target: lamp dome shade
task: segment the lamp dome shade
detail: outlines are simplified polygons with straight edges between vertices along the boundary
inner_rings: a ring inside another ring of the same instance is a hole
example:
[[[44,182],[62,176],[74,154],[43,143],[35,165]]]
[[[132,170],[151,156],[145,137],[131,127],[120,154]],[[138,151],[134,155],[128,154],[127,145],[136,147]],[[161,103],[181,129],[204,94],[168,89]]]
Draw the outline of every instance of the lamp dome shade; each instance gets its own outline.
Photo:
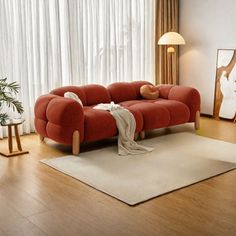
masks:
[[[168,32],[164,34],[163,34],[159,40],[158,43],[158,45],[181,45],[185,44],[185,40],[184,39],[179,33],[175,32]]]

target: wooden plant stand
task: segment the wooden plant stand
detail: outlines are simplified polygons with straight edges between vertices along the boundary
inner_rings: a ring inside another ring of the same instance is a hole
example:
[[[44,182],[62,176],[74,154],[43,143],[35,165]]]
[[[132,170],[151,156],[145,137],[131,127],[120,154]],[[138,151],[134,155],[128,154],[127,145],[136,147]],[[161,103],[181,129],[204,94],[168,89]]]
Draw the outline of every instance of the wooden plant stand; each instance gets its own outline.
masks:
[[[0,152],[0,154],[6,157],[10,157],[20,155],[30,153],[27,151],[22,150],[21,141],[20,143],[20,138],[18,130],[18,126],[22,124],[24,121],[25,120],[21,120],[18,122],[11,122],[4,124],[1,125],[4,126],[8,128],[8,144],[9,152]],[[13,151],[13,143],[12,128],[14,127],[16,141],[18,150],[17,151]]]

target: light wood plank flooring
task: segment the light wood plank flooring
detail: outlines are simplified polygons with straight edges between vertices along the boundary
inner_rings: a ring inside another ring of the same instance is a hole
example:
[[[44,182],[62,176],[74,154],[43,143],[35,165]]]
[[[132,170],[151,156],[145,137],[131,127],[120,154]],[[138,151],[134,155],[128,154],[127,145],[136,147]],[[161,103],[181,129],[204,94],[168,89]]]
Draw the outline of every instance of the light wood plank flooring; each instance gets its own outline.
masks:
[[[23,147],[31,152],[31,154],[9,158],[0,157],[0,235],[79,235],[115,235],[119,236],[126,235],[179,235],[183,236],[206,235],[219,235],[230,236],[236,235],[236,170],[227,173],[180,190],[159,197],[134,207],[130,207],[123,203],[51,168],[39,163],[39,159],[61,156],[70,153],[70,149],[49,141],[45,144],[40,142],[36,134],[21,136]],[[236,124],[224,121],[218,121],[207,118],[201,118],[201,130],[197,132],[201,135],[236,143]],[[155,136],[185,131],[194,132],[192,123],[171,128],[158,130],[147,136],[157,135]],[[90,145],[83,146],[81,152],[115,143],[114,139]],[[0,140],[0,149],[5,149],[7,145],[7,139]]]

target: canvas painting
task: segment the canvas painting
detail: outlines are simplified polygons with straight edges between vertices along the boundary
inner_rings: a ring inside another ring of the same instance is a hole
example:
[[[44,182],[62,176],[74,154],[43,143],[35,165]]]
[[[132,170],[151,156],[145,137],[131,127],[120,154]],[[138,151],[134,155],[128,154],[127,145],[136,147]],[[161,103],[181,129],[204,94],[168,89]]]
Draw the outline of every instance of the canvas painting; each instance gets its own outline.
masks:
[[[219,49],[217,54],[216,73],[215,90],[214,113],[214,117],[218,119],[223,118],[233,120],[235,123],[236,119],[236,49]]]

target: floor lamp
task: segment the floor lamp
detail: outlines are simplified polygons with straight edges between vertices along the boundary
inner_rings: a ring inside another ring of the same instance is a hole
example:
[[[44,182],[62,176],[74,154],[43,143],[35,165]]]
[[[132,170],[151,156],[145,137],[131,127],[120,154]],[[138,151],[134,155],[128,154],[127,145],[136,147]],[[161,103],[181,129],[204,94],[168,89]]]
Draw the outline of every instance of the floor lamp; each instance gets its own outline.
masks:
[[[168,32],[164,34],[159,38],[158,45],[167,45],[168,61],[168,67],[170,70],[169,75],[170,73],[170,81],[174,81],[172,79],[172,65],[171,67],[172,57],[173,53],[175,53],[175,48],[172,46],[177,45],[183,45],[185,44],[185,40],[184,39],[179,33],[175,32]]]

